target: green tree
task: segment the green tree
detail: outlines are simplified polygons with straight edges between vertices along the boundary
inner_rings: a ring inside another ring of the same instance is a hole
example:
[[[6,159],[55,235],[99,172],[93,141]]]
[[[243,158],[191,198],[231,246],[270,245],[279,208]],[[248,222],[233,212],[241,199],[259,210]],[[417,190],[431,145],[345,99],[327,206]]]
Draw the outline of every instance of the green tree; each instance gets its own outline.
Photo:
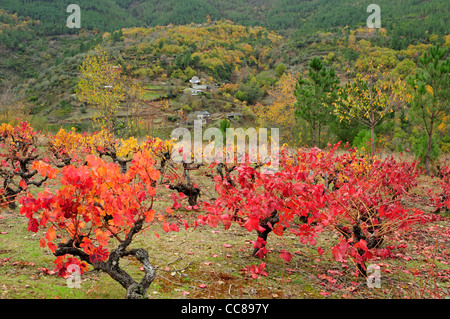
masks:
[[[410,113],[411,120],[421,127],[427,136],[427,148],[425,156],[425,169],[430,173],[430,166],[433,140],[433,136],[436,128],[442,120],[443,116],[449,114],[450,110],[448,99],[449,99],[449,80],[450,60],[448,57],[449,48],[442,48],[438,46],[433,46],[428,49],[418,61],[419,72],[408,80],[412,90],[412,97],[410,105]]]
[[[246,82],[248,83],[243,84],[240,86],[240,90],[235,95],[237,99],[247,102],[249,104],[254,104],[258,101],[262,99],[264,96],[264,90],[260,87],[255,78],[253,78]]]
[[[309,124],[311,131],[312,143],[315,147],[320,141],[320,134],[322,126],[325,124],[330,113],[329,105],[331,105],[336,97],[336,89],[339,81],[333,68],[327,70],[320,58],[314,57],[310,62],[308,76],[306,79],[301,74],[296,85],[294,93],[296,100],[294,104],[296,116],[305,120]]]
[[[282,64],[278,64],[275,69],[277,77],[279,78],[284,74],[287,69],[288,68],[284,65],[286,64],[280,63]]]
[[[185,71],[184,72],[188,80],[189,79],[190,79],[197,74],[197,72],[189,66],[185,69]]]
[[[374,68],[371,63],[368,67],[368,71],[363,74],[359,72],[354,81],[346,84],[337,91],[338,96],[337,100],[334,104],[334,113],[338,116],[341,121],[346,120],[355,121],[371,130],[371,146],[372,156],[375,151],[375,127],[383,121],[387,113],[393,112],[394,108],[402,102],[402,98],[400,92],[402,89],[403,81],[390,79],[388,74],[380,72],[380,66]]]

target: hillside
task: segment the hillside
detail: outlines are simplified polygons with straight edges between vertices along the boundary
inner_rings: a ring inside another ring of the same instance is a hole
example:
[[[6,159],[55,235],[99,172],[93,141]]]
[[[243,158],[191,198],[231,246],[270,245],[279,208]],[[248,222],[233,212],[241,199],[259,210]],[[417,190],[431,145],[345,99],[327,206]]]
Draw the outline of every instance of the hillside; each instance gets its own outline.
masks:
[[[293,87],[298,74],[305,72],[311,59],[316,56],[320,57],[327,68],[333,68],[343,83],[357,76],[357,70],[371,60],[383,66],[383,71],[403,79],[413,73],[420,56],[431,44],[448,45],[450,39],[442,27],[448,19],[447,10],[440,1],[414,3],[410,1],[381,4],[382,10],[382,28],[376,31],[363,27],[367,16],[364,2],[353,5],[343,0],[341,6],[331,8],[330,1],[309,2],[271,1],[257,1],[250,7],[248,3],[211,1],[207,7],[200,1],[187,4],[177,1],[163,3],[147,1],[115,2],[105,11],[109,1],[96,2],[90,5],[80,2],[83,12],[83,28],[70,30],[64,27],[54,28],[66,15],[64,4],[32,1],[21,7],[18,1],[6,0],[1,5],[0,18],[0,87],[2,105],[19,106],[31,113],[30,119],[35,127],[56,132],[61,126],[68,128],[74,126],[79,130],[91,130],[93,111],[90,105],[77,99],[76,92],[81,65],[99,44],[108,52],[112,63],[121,67],[123,75],[141,87],[139,119],[143,122],[141,133],[152,123],[157,123],[154,133],[166,139],[171,128],[178,123],[191,123],[197,111],[208,111],[214,120],[209,125],[215,125],[228,113],[239,113],[238,126],[273,125],[289,128],[286,138],[293,143],[309,143],[310,134],[307,123],[293,116],[266,112],[279,100],[291,101],[293,95],[282,97],[283,85]],[[399,107],[398,112],[377,128],[377,134],[385,135],[382,147],[405,149],[418,143],[421,133],[406,119],[406,110]],[[358,134],[365,134],[362,125],[343,123],[332,117],[321,141],[353,141]],[[190,94],[192,87],[189,81],[195,75],[209,88],[197,96]],[[447,149],[445,122],[441,127],[437,140],[442,149]],[[191,15],[185,13],[196,3],[196,8],[209,8]],[[125,101],[119,118],[129,117]],[[287,107],[293,112],[292,105],[276,104],[280,111]],[[392,131],[398,121],[404,123],[403,128]],[[276,22],[275,15],[279,15],[287,26]],[[390,19],[400,10],[402,19]],[[299,14],[305,14],[304,20],[291,18]],[[153,20],[144,16],[152,14],[160,20]],[[253,18],[264,26],[253,26]],[[248,19],[241,19],[236,15],[238,11]],[[239,22],[216,20],[223,17]],[[363,12],[359,19],[355,9]],[[52,15],[62,11],[63,16]],[[420,14],[421,19],[411,19]],[[214,7],[221,15],[215,15]],[[289,80],[284,74],[291,74]]]
[[[193,75],[201,77],[204,82],[218,86],[226,83],[243,84],[250,78],[262,74],[258,78],[258,86],[248,85],[249,90],[255,89],[259,99],[264,95],[263,86],[267,88],[276,81],[274,68],[281,57],[280,53],[272,54],[272,49],[277,48],[285,42],[280,36],[261,27],[247,27],[225,22],[212,23],[201,26],[193,24],[185,26],[123,29],[112,33],[100,33],[82,30],[77,36],[68,35],[38,36],[35,26],[37,21],[29,19],[24,22],[16,15],[2,11],[4,32],[0,36],[8,40],[2,43],[0,68],[2,76],[0,86],[5,97],[14,96],[14,100],[25,101],[35,118],[53,125],[55,130],[61,124],[78,122],[76,118],[67,115],[79,115],[83,118],[87,117],[86,107],[80,104],[74,96],[79,76],[79,67],[89,52],[99,44],[105,47],[110,54],[112,60],[121,65],[125,75],[138,81],[143,87],[142,103],[156,103],[162,98],[177,99],[176,104],[181,108],[195,111],[210,104],[212,108],[224,107],[223,111],[232,111],[235,101],[234,97],[211,98],[210,93],[196,99],[182,92],[189,86],[189,81]],[[254,98],[250,96],[249,101],[254,102]]]
[[[83,28],[110,32],[124,27],[139,26],[154,26],[158,25],[200,23],[205,22],[207,14],[214,20],[226,19],[242,25],[251,26],[263,26],[273,30],[294,29],[304,34],[319,31],[331,31],[347,26],[353,29],[364,25],[367,18],[366,7],[373,2],[367,0],[356,2],[349,0],[340,0],[336,6],[336,1],[326,0],[311,1],[307,0],[285,0],[281,1],[265,0],[255,0],[251,1],[239,0],[226,1],[220,0],[194,0],[190,1],[178,0],[161,1],[155,0],[107,0],[95,1],[81,0],[77,2],[82,11]],[[376,3],[382,8],[382,26],[389,31],[395,31],[398,35],[413,39],[425,39],[425,33],[442,35],[448,32],[448,3],[444,0],[423,1],[411,0],[392,1],[388,0],[381,0]],[[61,0],[52,1],[36,0],[3,0],[1,7],[11,12],[40,21],[38,31],[44,34],[58,34],[73,32],[64,26],[64,22],[68,15],[66,11],[67,3]]]

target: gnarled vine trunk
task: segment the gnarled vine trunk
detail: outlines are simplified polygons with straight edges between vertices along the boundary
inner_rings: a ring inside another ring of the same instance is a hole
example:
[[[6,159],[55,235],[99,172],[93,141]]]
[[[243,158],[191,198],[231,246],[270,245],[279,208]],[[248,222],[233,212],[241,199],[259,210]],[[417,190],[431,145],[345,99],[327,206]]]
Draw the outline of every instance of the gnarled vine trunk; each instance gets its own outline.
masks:
[[[73,239],[65,244],[60,244],[54,254],[56,256],[63,256],[67,254],[79,257],[82,260],[93,266],[95,270],[101,270],[105,272],[124,287],[126,290],[126,299],[141,299],[146,298],[146,291],[155,278],[156,274],[155,269],[149,261],[149,256],[146,250],[141,248],[127,250],[127,248],[130,244],[134,235],[142,229],[143,220],[139,219],[133,226],[125,240],[115,249],[110,252],[108,260],[100,262],[93,262],[88,254],[75,245]],[[142,263],[144,271],[144,275],[140,282],[136,282],[129,274],[120,267],[119,263],[120,259],[127,256],[133,256]]]
[[[264,228],[264,231],[258,231],[258,237],[263,239],[265,243],[267,240],[268,235],[272,230],[276,223],[280,221],[279,215],[278,217],[278,213],[275,209],[274,213],[273,211],[270,216],[260,221],[259,225],[263,228]],[[256,256],[260,248],[255,248],[253,252],[253,256]]]

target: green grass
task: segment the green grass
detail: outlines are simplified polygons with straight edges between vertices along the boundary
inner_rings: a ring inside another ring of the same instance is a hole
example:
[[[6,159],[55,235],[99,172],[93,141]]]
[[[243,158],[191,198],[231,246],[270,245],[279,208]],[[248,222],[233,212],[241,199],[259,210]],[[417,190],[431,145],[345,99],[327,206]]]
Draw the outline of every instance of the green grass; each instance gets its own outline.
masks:
[[[449,288],[448,242],[442,237],[450,222],[445,220],[425,225],[406,233],[387,237],[382,247],[406,242],[407,248],[394,250],[395,257],[371,262],[382,263],[382,289],[368,289],[365,278],[355,278],[356,267],[349,260],[347,270],[333,260],[329,249],[340,240],[334,232],[324,231],[317,239],[317,244],[326,249],[326,254],[319,256],[315,247],[303,244],[288,232],[282,238],[270,233],[267,246],[269,252],[264,262],[252,256],[252,241],[256,239],[256,234],[248,232],[237,224],[233,224],[229,230],[225,230],[220,226],[216,229],[199,225],[195,230],[191,227],[176,233],[164,233],[159,224],[151,225],[149,229],[136,237],[130,248],[144,248],[148,251],[151,263],[156,267],[157,276],[146,293],[151,299],[196,298],[256,298],[260,299],[289,298],[295,299],[308,298],[401,298],[418,296],[432,298],[445,295]],[[25,298],[39,299],[44,298],[92,298],[109,299],[124,298],[125,290],[105,273],[90,271],[82,275],[81,289],[69,288],[65,279],[43,273],[39,268],[54,269],[54,257],[49,250],[38,247],[43,230],[35,234],[28,232],[26,218],[20,215],[17,210],[11,213],[7,209],[0,212],[0,242],[0,298],[20,299]],[[241,271],[244,267],[265,262],[268,276],[252,279]],[[173,203],[168,196],[172,192],[161,185],[156,195],[155,210],[161,210]],[[128,258],[121,260],[121,266],[136,279],[141,279],[140,263],[136,260]],[[210,190],[203,192],[202,200],[208,200],[214,193],[211,180],[200,174],[192,174],[202,188]],[[179,210],[167,218],[170,223],[185,218],[191,225],[197,213]],[[284,262],[278,255],[283,248],[296,252],[289,263]],[[55,181],[47,185],[51,190],[59,187]],[[427,186],[428,179],[424,179],[420,182]],[[437,242],[437,249],[428,248]],[[31,188],[32,193],[36,194],[39,190]],[[199,284],[205,284],[207,288],[201,288]],[[401,257],[412,257],[408,261]],[[159,238],[155,236],[154,231],[158,232]],[[4,258],[11,258],[6,263]],[[224,247],[225,243],[232,247]],[[433,255],[441,259],[433,259]]]
[[[151,100],[155,100],[157,99],[166,97],[165,90],[166,92],[166,86],[162,85],[148,84],[144,86],[144,89],[141,96],[141,99],[145,101]]]
[[[251,297],[264,298],[326,298],[320,293],[331,292],[330,298],[342,298],[344,294],[351,298],[385,298],[400,297],[407,292],[404,287],[414,279],[414,275],[407,275],[398,270],[391,274],[383,274],[383,290],[367,289],[364,278],[355,279],[353,274],[355,270],[350,264],[349,270],[343,270],[338,263],[333,262],[329,254],[320,256],[321,262],[315,260],[318,256],[311,255],[313,250],[290,238],[281,238],[273,235],[269,236],[268,247],[271,251],[265,260],[269,276],[251,280],[240,271],[245,265],[258,264],[262,261],[250,256],[252,249],[250,241],[254,239],[254,235],[235,225],[229,230],[218,229],[218,233],[207,227],[198,227],[195,231],[190,229],[176,233],[165,234],[159,229],[160,238],[156,239],[153,230],[139,235],[132,247],[145,247],[149,253],[151,262],[157,269],[157,277],[148,290],[148,298],[183,298],[182,292],[189,292],[186,298],[247,298]],[[123,298],[126,290],[104,273],[91,271],[83,275],[80,289],[68,288],[65,280],[54,275],[46,275],[39,271],[39,266],[53,270],[53,257],[50,252],[39,247],[40,232],[34,236],[27,232],[25,217],[7,213],[5,218],[0,221],[0,230],[9,232],[0,237],[2,250],[0,254],[0,258],[11,257],[10,261],[0,266],[0,283],[3,298],[97,298],[106,299]],[[385,261],[393,271],[399,267],[406,269],[422,268],[426,270],[426,264],[420,258],[410,261],[391,259]],[[136,279],[141,277],[140,265],[136,260],[122,259],[120,265]],[[284,263],[278,256],[278,251],[288,244],[301,252],[295,255],[290,263]],[[342,287],[334,287],[318,276],[323,274],[335,278]],[[417,277],[415,285],[423,288],[426,284],[424,277]],[[437,262],[437,270],[449,269],[447,265]],[[343,275],[331,275],[328,270],[340,271]],[[358,283],[358,288],[350,292],[353,286],[352,282]],[[442,290],[447,283],[438,280]],[[322,236],[321,241],[329,241],[330,237]],[[231,244],[231,248],[224,248],[223,243]],[[202,283],[206,284],[206,289],[198,287]]]
[[[155,100],[166,96],[165,94],[161,92],[146,91],[142,93],[141,99],[145,101],[148,100]]]

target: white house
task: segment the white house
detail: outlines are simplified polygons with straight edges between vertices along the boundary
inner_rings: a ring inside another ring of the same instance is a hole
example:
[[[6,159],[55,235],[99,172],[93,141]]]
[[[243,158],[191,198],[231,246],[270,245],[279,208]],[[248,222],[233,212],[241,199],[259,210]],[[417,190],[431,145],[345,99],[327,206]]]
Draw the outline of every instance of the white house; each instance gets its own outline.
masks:
[[[194,85],[196,84],[192,85],[192,89],[196,90],[200,90],[205,91],[209,88],[208,87],[206,84],[200,85]]]
[[[193,76],[189,82],[192,84],[190,85],[197,85],[201,84],[201,80],[196,76]]]

